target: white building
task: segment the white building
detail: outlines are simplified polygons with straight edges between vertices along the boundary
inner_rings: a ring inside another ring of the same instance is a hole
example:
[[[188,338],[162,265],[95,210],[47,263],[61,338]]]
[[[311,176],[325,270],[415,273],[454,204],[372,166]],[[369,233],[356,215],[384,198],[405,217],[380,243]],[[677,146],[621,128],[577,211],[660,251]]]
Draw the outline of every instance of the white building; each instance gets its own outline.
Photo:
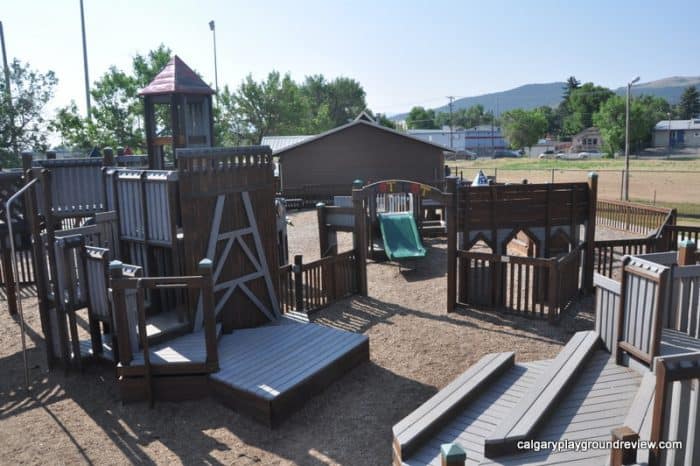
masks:
[[[700,118],[696,118],[689,120],[662,120],[655,125],[653,139],[653,143],[655,147],[692,147],[700,147]]]
[[[456,129],[451,133],[449,127],[444,127],[441,129],[413,129],[406,131],[409,135],[456,150],[470,150],[478,153],[482,155],[490,155],[494,150],[505,149],[508,145],[501,133],[501,128],[497,126],[484,125],[474,127],[465,129],[463,128]],[[450,135],[452,140],[450,145]]]

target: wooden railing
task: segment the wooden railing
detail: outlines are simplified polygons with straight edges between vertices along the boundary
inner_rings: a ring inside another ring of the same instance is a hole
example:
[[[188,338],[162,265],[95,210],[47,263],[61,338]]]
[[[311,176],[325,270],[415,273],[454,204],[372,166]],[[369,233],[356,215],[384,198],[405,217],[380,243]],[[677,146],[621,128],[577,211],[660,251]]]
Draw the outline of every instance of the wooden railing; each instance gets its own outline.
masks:
[[[636,238],[594,241],[594,271],[611,278],[620,274],[622,258],[626,255],[637,255],[676,249],[677,242],[672,242],[671,237],[675,228],[676,214],[676,209],[659,209],[654,207],[616,201],[599,201],[598,208],[603,204],[603,209],[610,209],[609,205],[617,205],[622,210],[614,210],[616,216],[602,217],[597,211],[596,224],[622,229],[626,224],[629,229],[625,230],[634,233],[651,233],[642,238]],[[625,211],[622,207],[626,208],[628,213],[632,212],[635,214],[629,214],[629,221],[621,223],[617,220],[613,221],[609,218],[621,218],[619,212]],[[657,225],[653,228],[646,229],[650,225]],[[640,230],[640,225],[646,230]],[[683,228],[677,231],[685,231]],[[608,210],[608,215],[612,212]]]
[[[700,391],[698,387],[700,380],[700,353],[692,353],[673,356],[658,357],[655,362],[656,386],[653,407],[653,416],[651,420],[651,429],[650,442],[656,442],[654,447],[649,450],[648,466],[654,466],[683,464],[684,465],[697,464],[697,455],[695,443],[698,436],[697,410],[700,402]],[[669,442],[681,441],[682,448],[660,449],[658,443],[662,441]]]
[[[656,250],[656,238],[653,236],[643,238],[637,238],[596,241],[594,253],[594,271],[598,273],[611,278],[619,275],[622,263],[622,258],[627,255],[637,255],[650,253]]]
[[[313,262],[304,264],[302,255],[297,255],[294,259],[294,264],[284,266],[279,269],[280,289],[280,306],[284,312],[296,311],[306,313],[315,311],[357,292],[357,260],[354,250],[322,258]]]
[[[620,282],[597,273],[594,276],[594,284],[596,288],[595,307],[595,330],[599,335],[606,349],[615,357],[617,352],[619,313],[621,290]]]
[[[607,227],[634,233],[648,234],[652,231],[656,231],[664,224],[671,209],[665,209],[647,205],[621,201],[612,200],[598,199],[596,210],[596,224]]]
[[[203,322],[206,357],[205,367],[210,371],[218,371],[218,355],[212,272],[212,261],[205,259],[199,262],[199,275],[171,277],[125,277],[122,264],[116,260],[110,264],[110,287],[113,291],[114,311],[114,319],[116,324],[119,361],[122,367],[129,366],[133,359],[133,353],[140,348],[144,356],[144,375],[146,379],[147,398],[152,402],[151,376],[152,366],[149,358],[148,341],[145,322],[145,291],[157,289],[177,289],[200,290],[202,298]],[[135,295],[135,302],[128,303],[128,298]],[[134,303],[136,311],[136,322],[134,322]]]
[[[561,312],[581,292],[581,256],[584,246],[580,245],[562,258],[534,258],[515,256],[507,256],[458,250],[458,301],[466,305],[490,308],[499,308],[518,314],[558,320]]]

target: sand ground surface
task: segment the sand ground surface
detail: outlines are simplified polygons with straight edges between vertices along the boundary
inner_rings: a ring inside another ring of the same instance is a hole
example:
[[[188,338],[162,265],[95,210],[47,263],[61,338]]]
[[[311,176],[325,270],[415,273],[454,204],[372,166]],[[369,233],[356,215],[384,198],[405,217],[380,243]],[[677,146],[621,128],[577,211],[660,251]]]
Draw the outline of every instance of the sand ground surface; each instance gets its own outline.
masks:
[[[157,402],[152,410],[146,403],[120,403],[112,369],[90,366],[83,373],[48,371],[35,298],[30,290],[25,290],[25,312],[31,385],[29,394],[24,390],[23,361],[18,319],[9,317],[4,300],[0,305],[0,464],[211,464],[388,465],[391,461],[391,427],[484,355],[492,352],[515,351],[518,362],[552,358],[575,331],[593,328],[592,299],[587,299],[569,309],[557,327],[544,321],[500,313],[465,309],[446,314],[446,241],[433,238],[425,241],[429,256],[406,270],[389,263],[371,263],[368,267],[369,297],[352,297],[333,304],[310,317],[317,323],[369,335],[371,361],[354,369],[309,402],[274,431],[248,419],[210,399],[179,403]],[[290,255],[303,254],[305,263],[319,257],[315,210],[289,214],[293,223],[289,229]],[[351,235],[340,236],[340,251],[351,248]]]

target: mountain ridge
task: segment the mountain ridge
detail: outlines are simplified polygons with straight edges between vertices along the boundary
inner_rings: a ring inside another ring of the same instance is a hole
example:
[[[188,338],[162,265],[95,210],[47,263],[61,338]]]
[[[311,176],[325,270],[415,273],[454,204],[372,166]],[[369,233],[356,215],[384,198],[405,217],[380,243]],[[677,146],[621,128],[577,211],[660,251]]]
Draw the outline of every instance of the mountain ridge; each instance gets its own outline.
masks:
[[[486,111],[492,111],[497,114],[517,108],[529,110],[541,106],[547,106],[556,107],[561,101],[566,83],[562,81],[547,83],[529,83],[507,90],[456,99],[453,103],[453,109],[457,110],[477,105],[483,105]],[[700,86],[700,76],[673,76],[634,85],[633,91],[635,95],[650,95],[664,98],[672,104],[677,104],[684,89],[691,85]],[[403,112],[389,117],[395,121],[404,120],[409,112]],[[433,108],[437,112],[449,112],[448,104]],[[621,87],[613,91],[619,95],[624,95],[627,87]]]

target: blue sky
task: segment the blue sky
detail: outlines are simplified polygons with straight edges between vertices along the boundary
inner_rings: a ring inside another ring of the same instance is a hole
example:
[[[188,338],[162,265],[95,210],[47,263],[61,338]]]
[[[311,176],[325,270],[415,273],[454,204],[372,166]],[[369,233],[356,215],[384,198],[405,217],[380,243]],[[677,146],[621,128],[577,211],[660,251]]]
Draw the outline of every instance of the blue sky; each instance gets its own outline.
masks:
[[[249,72],[258,80],[273,69],[290,72],[296,80],[319,72],[330,78],[342,75],[357,79],[365,88],[370,109],[394,114],[416,105],[433,107],[445,104],[447,94],[462,97],[509,89],[525,83],[563,81],[569,76],[617,88],[639,74],[644,82],[670,76],[700,75],[700,61],[698,57],[700,1],[597,0],[577,1],[328,1],[107,0],[85,0],[90,79],[97,79],[111,65],[128,69],[132,57],[165,43],[208,81],[214,83],[212,37],[207,22],[216,20],[220,85],[237,86]],[[79,0],[0,0],[0,19],[4,25],[8,56],[16,57],[41,70],[54,69],[60,81],[53,106],[65,105],[72,99],[84,106]]]

